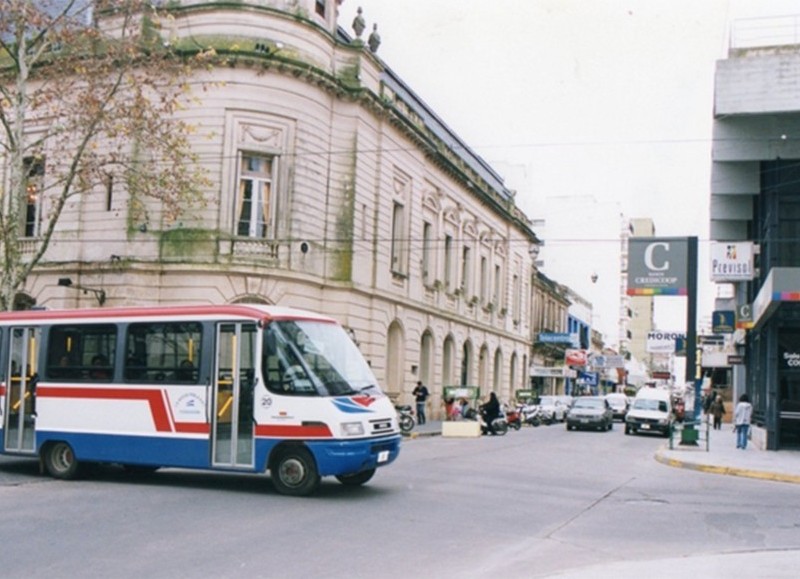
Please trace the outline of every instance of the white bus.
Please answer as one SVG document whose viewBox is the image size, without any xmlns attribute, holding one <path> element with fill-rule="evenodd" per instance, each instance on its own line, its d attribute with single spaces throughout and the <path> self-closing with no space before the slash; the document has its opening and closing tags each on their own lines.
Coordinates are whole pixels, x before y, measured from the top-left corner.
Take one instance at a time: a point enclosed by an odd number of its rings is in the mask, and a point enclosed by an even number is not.
<svg viewBox="0 0 800 579">
<path fill-rule="evenodd" d="M 345 485 L 361 485 L 371 479 L 377 467 L 387 465 L 398 457 L 401 437 L 393 404 L 381 391 L 369 366 L 343 328 L 330 318 L 295 309 L 252 305 L 166 307 L 0 312 L 0 434 L 2 453 L 38 457 L 50 475 L 63 479 L 76 478 L 87 463 L 114 463 L 136 472 L 171 467 L 269 473 L 279 493 L 299 496 L 314 493 L 322 476 L 332 475 Z"/>
</svg>

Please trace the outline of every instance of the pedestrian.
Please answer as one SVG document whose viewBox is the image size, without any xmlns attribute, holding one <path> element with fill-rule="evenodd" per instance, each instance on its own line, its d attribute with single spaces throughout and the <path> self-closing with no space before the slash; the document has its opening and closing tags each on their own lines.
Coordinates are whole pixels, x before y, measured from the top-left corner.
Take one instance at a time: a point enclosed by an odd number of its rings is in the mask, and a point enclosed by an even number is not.
<svg viewBox="0 0 800 579">
<path fill-rule="evenodd" d="M 711 390 L 711 391 L 707 393 L 704 397 L 703 402 L 703 412 L 706 416 L 711 414 L 710 409 L 711 404 L 716 400 L 717 394 L 715 390 Z"/>
<path fill-rule="evenodd" d="M 418 381 L 416 386 L 412 392 L 415 397 L 416 402 L 417 422 L 420 426 L 426 423 L 426 416 L 425 412 L 426 408 L 426 402 L 429 396 L 429 392 L 426 386 L 420 381 Z"/>
<path fill-rule="evenodd" d="M 746 449 L 752 413 L 752 407 L 747 394 L 742 394 L 739 399 L 734 411 L 734 427 L 737 434 L 737 448 Z"/>
<path fill-rule="evenodd" d="M 455 415 L 457 411 L 457 406 L 454 398 L 451 397 L 444 400 L 445 416 L 445 421 L 450 421 L 455 420 Z"/>
<path fill-rule="evenodd" d="M 713 429 L 717 430 L 721 429 L 722 418 L 726 412 L 724 404 L 721 395 L 717 395 L 716 399 L 712 402 L 709 408 L 710 413 L 713 417 Z"/>
</svg>

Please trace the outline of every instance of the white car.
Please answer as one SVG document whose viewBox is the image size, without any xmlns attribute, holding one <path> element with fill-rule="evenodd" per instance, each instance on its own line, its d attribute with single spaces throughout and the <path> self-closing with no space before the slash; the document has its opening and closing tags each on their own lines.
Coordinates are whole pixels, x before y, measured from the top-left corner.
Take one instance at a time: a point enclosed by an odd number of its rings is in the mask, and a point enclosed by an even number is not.
<svg viewBox="0 0 800 579">
<path fill-rule="evenodd" d="M 568 408 L 564 403 L 555 396 L 540 396 L 539 405 L 543 412 L 544 416 L 552 416 L 551 420 L 555 422 L 564 422 Z"/>
</svg>

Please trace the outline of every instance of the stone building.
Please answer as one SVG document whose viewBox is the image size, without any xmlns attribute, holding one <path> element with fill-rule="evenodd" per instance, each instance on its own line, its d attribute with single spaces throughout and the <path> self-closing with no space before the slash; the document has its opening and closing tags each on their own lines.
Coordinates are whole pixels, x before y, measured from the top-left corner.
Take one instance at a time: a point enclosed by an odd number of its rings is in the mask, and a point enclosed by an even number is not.
<svg viewBox="0 0 800 579">
<path fill-rule="evenodd" d="M 193 78 L 195 104 L 178 114 L 199 128 L 193 143 L 212 180 L 207 206 L 188 210 L 178 221 L 166 221 L 155 206 L 133 214 L 123 183 L 73 201 L 66 210 L 43 262 L 28 280 L 24 294 L 38 305 L 50 308 L 97 306 L 101 290 L 105 307 L 156 304 L 261 302 L 304 308 L 329 313 L 349 329 L 386 391 L 400 402 L 408 402 L 416 380 L 426 382 L 433 393 L 430 412 L 439 414 L 443 385 L 480 385 L 482 395 L 494 390 L 502 398 L 527 385 L 531 338 L 531 280 L 536 277 L 531 248 L 540 242 L 500 176 L 464 143 L 381 59 L 378 52 L 339 28 L 336 0 L 246 0 L 225 3 L 177 0 L 163 3 L 162 38 L 169 46 L 213 48 L 220 59 Z"/>
</svg>

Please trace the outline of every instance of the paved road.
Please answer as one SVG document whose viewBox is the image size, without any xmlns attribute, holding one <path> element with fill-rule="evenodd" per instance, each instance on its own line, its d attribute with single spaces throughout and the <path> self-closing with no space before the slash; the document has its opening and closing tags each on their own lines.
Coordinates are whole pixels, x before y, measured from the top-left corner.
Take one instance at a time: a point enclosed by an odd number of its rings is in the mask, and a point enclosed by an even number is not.
<svg viewBox="0 0 800 579">
<path fill-rule="evenodd" d="M 561 426 L 530 428 L 504 436 L 474 439 L 420 438 L 405 442 L 399 462 L 381 472 L 363 489 L 350 489 L 327 480 L 314 498 L 294 499 L 277 495 L 266 478 L 169 470 L 133 480 L 112 468 L 87 481 L 60 482 L 38 474 L 35 462 L 0 457 L 0 530 L 2 577 L 239 577 L 512 577 L 685 577 L 690 570 L 703 569 L 702 577 L 730 577 L 734 568 L 749 576 L 748 569 L 768 569 L 771 577 L 796 577 L 800 531 L 795 507 L 797 487 L 789 484 L 714 475 L 666 466 L 653 459 L 664 439 L 625 436 L 618 424 L 612 432 L 568 432 Z"/>
</svg>

